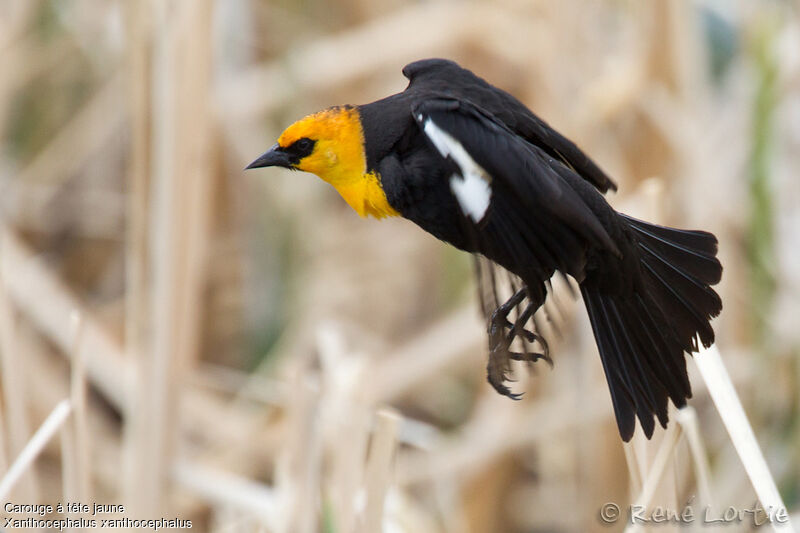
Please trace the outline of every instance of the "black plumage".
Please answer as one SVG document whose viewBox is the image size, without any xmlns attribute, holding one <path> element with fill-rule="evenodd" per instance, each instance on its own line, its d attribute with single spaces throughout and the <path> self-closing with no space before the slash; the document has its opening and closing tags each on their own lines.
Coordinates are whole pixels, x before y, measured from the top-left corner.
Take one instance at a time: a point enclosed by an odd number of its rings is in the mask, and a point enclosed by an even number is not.
<svg viewBox="0 0 800 533">
<path fill-rule="evenodd" d="M 716 257 L 717 240 L 711 233 L 673 229 L 643 222 L 614 211 L 601 195 L 617 185 L 573 143 L 556 132 L 513 97 L 450 61 L 433 58 L 409 64 L 402 72 L 411 80 L 406 91 L 358 108 L 363 129 L 368 171 L 375 172 L 392 208 L 438 238 L 469 252 L 482 255 L 521 278 L 531 311 L 541 307 L 547 294 L 546 283 L 557 271 L 571 276 L 579 283 L 602 360 L 622 438 L 630 440 L 637 416 L 648 438 L 654 430 L 654 415 L 663 426 L 667 424 L 667 400 L 681 408 L 691 395 L 684 353 L 698 350 L 698 339 L 706 347 L 715 339 L 709 320 L 721 312 L 721 300 L 711 287 L 720 280 L 722 268 Z M 453 192 L 452 175 L 466 172 L 455 156 L 443 156 L 425 129 L 429 123 L 452 138 L 487 175 L 491 192 L 488 210 L 478 222 L 469 217 Z M 489 324 L 492 358 L 504 358 L 497 367 L 490 358 L 489 379 L 500 392 L 511 395 L 502 383 L 508 358 L 531 359 L 530 355 L 512 354 L 506 331 L 535 341 L 537 335 L 506 321 L 507 310 L 500 309 Z"/>
</svg>

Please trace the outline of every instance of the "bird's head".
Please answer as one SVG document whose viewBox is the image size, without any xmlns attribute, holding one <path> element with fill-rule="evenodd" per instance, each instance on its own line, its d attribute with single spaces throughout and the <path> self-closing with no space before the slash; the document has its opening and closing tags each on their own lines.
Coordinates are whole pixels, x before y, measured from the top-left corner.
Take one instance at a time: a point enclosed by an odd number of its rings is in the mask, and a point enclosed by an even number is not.
<svg viewBox="0 0 800 533">
<path fill-rule="evenodd" d="M 334 185 L 359 178 L 366 172 L 366 161 L 362 128 L 357 108 L 349 106 L 330 108 L 308 116 L 292 124 L 280 136 L 276 144 L 250 164 L 246 169 L 275 166 L 314 173 L 324 180 Z"/>
</svg>

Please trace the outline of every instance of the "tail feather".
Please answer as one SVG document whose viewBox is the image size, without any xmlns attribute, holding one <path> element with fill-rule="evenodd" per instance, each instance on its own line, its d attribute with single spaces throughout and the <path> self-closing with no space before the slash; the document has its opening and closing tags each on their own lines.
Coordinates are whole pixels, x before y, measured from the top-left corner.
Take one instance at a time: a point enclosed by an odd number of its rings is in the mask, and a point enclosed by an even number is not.
<svg viewBox="0 0 800 533">
<path fill-rule="evenodd" d="M 629 380 L 621 374 L 624 366 L 620 360 L 609 339 L 607 319 L 599 308 L 599 298 L 596 293 L 587 290 L 581 286 L 581 290 L 590 320 L 594 335 L 600 352 L 602 365 L 612 398 L 612 403 L 620 434 L 624 441 L 629 441 L 635 430 L 635 410 L 636 402 L 632 396 L 633 390 Z"/>
<path fill-rule="evenodd" d="M 653 363 L 655 369 L 663 369 L 667 371 L 660 374 L 661 379 L 665 381 L 666 388 L 674 404 L 678 407 L 684 406 L 686 398 L 691 397 L 691 388 L 688 376 L 684 370 L 685 366 L 683 357 L 678 358 L 672 357 L 676 351 L 681 352 L 684 348 L 673 339 L 666 336 L 659 325 L 659 320 L 663 319 L 660 314 L 658 319 L 653 316 L 655 312 L 648 307 L 641 295 L 636 294 L 637 308 L 641 312 L 639 316 L 641 331 L 644 336 L 642 347 L 650 347 L 654 350 L 658 360 Z M 636 322 L 632 318 L 631 322 Z"/>
<path fill-rule="evenodd" d="M 681 336 L 682 340 L 689 343 L 684 345 L 685 351 L 697 351 L 697 341 L 694 333 L 698 333 L 704 345 L 708 346 L 713 343 L 714 333 L 708 321 L 696 304 L 686 297 L 687 287 L 681 284 L 680 280 L 673 276 L 665 275 L 664 270 L 658 271 L 646 257 L 642 262 L 649 277 L 648 287 L 656 294 L 655 303 L 660 306 L 666 317 L 671 317 L 670 322 L 680 323 L 675 325 L 690 334 Z"/>
<path fill-rule="evenodd" d="M 721 297 L 709 286 L 718 283 L 721 278 L 722 267 L 716 257 L 717 241 L 714 235 L 706 232 L 682 230 L 649 224 L 621 215 L 634 231 L 641 254 L 645 273 L 644 279 L 647 292 L 656 293 L 655 304 L 661 307 L 663 314 L 670 319 L 686 351 L 698 351 L 697 334 L 704 347 L 709 347 L 714 341 L 714 332 L 708 321 L 720 313 L 722 306 Z"/>
<path fill-rule="evenodd" d="M 628 356 L 636 365 L 641 376 L 645 377 L 642 384 L 647 394 L 648 405 L 650 418 L 654 412 L 662 426 L 668 422 L 667 407 L 667 401 L 668 393 L 665 386 L 658 377 L 661 370 L 660 366 L 654 364 L 650 358 L 639 358 L 638 354 L 651 348 L 644 340 L 643 335 L 644 331 L 638 328 L 638 324 L 631 324 L 631 312 L 619 311 L 616 303 L 612 299 L 609 303 L 615 315 L 616 320 L 628 347 Z M 652 435 L 652 430 L 648 431 L 645 426 L 645 431 L 648 435 Z"/>
<path fill-rule="evenodd" d="M 661 421 L 667 422 L 666 401 L 661 401 L 661 397 L 666 398 L 662 386 L 655 375 L 649 371 L 649 365 L 645 365 L 641 358 L 637 357 L 639 351 L 635 346 L 631 336 L 625 326 L 614 300 L 607 300 L 607 310 L 615 327 L 611 329 L 612 337 L 616 337 L 615 343 L 623 357 L 625 364 L 632 368 L 631 376 L 634 387 L 637 407 L 637 413 L 645 433 L 649 438 L 652 434 L 654 429 L 653 414 L 656 413 Z"/>
<path fill-rule="evenodd" d="M 581 289 L 590 319 L 611 393 L 620 434 L 626 442 L 632 437 L 637 416 L 647 438 L 651 438 L 654 428 L 654 414 L 662 426 L 666 427 L 668 399 L 681 408 L 691 394 L 684 353 L 698 351 L 698 337 L 705 347 L 714 342 L 714 333 L 709 321 L 721 311 L 721 299 L 710 286 L 720 281 L 722 267 L 716 258 L 717 240 L 712 234 L 700 231 L 680 230 L 651 224 L 621 215 L 623 221 L 628 223 L 640 254 L 641 280 L 632 295 L 615 294 L 603 291 L 589 283 L 582 285 Z"/>
<path fill-rule="evenodd" d="M 680 249 L 687 253 L 708 259 L 711 263 L 715 262 L 718 247 L 716 238 L 713 234 L 699 230 L 687 230 L 663 226 L 643 221 L 624 214 L 619 213 L 629 226 L 638 232 L 647 235 L 652 239 L 660 243 L 673 248 Z M 717 277 L 717 282 L 721 278 Z"/>
</svg>

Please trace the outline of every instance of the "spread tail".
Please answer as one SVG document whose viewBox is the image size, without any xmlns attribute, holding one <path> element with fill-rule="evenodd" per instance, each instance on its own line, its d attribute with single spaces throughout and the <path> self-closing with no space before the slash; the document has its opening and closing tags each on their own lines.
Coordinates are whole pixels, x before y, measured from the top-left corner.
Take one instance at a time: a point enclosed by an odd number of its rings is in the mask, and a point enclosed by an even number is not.
<svg viewBox="0 0 800 533">
<path fill-rule="evenodd" d="M 720 298 L 710 286 L 720 282 L 722 268 L 716 257 L 717 241 L 713 234 L 701 231 L 680 230 L 651 224 L 620 214 L 631 229 L 641 254 L 642 285 L 630 296 L 610 295 L 582 285 L 581 290 L 599 350 L 604 370 L 609 386 L 619 430 L 623 440 L 629 441 L 633 434 L 637 415 L 647 437 L 651 438 L 654 428 L 654 416 L 666 428 L 668 397 L 678 407 L 683 407 L 691 394 L 684 352 L 698 352 L 698 339 L 706 348 L 714 342 L 714 332 L 708 321 L 720 313 L 722 306 Z"/>
</svg>

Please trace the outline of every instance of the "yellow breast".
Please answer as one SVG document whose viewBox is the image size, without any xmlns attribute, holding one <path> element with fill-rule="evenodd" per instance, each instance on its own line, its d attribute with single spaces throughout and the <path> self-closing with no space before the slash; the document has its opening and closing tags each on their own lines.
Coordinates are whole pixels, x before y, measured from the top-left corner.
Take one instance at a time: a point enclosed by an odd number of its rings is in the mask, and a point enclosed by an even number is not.
<svg viewBox="0 0 800 533">
<path fill-rule="evenodd" d="M 360 178 L 343 182 L 333 183 L 334 186 L 347 203 L 362 217 L 370 215 L 378 219 L 390 216 L 399 216 L 398 212 L 389 204 L 385 193 L 381 187 L 378 176 L 373 172 L 363 174 Z"/>
</svg>

